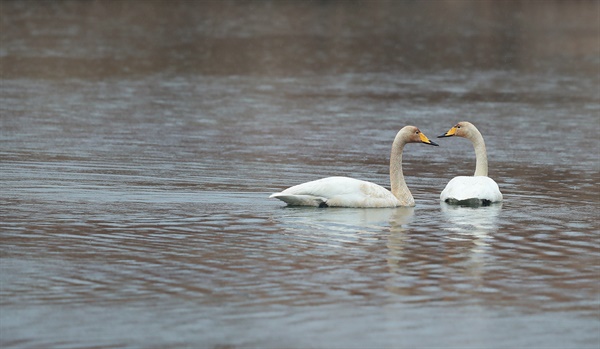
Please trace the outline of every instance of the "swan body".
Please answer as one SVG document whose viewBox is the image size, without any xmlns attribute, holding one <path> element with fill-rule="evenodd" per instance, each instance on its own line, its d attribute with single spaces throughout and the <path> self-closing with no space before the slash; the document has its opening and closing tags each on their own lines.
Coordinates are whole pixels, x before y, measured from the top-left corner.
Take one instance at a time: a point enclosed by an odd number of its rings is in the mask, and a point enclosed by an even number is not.
<svg viewBox="0 0 600 349">
<path fill-rule="evenodd" d="M 495 202 L 503 201 L 502 195 L 496 182 L 492 179 L 486 176 L 457 176 L 450 181 L 440 195 L 440 199 L 451 204 L 461 204 L 486 205 Z"/>
<path fill-rule="evenodd" d="M 291 206 L 344 207 L 373 208 L 380 207 L 414 206 L 415 202 L 405 182 L 402 171 L 402 153 L 405 143 L 423 143 L 437 146 L 437 144 L 431 141 L 417 128 L 413 126 L 406 126 L 397 133 L 393 143 L 390 159 L 390 171 L 391 191 L 374 183 L 347 177 L 329 177 L 296 185 L 286 189 L 281 192 L 272 194 L 269 198 L 275 198 L 283 201 Z"/>
<path fill-rule="evenodd" d="M 502 201 L 503 197 L 496 182 L 488 176 L 488 167 L 487 154 L 484 141 L 482 135 L 474 125 L 469 122 L 463 121 L 452 127 L 449 131 L 437 138 L 456 136 L 467 138 L 471 141 L 474 147 L 476 156 L 476 167 L 474 176 L 459 176 L 452 179 L 446 186 L 440 195 L 440 200 L 452 204 L 483 205 Z"/>
<path fill-rule="evenodd" d="M 390 191 L 374 183 L 347 177 L 329 177 L 297 185 L 289 188 L 280 193 L 273 194 L 269 197 L 279 199 L 285 202 L 289 205 L 310 206 L 319 206 L 323 207 L 330 206 L 355 207 L 385 207 L 408 206 L 414 206 L 414 199 L 411 197 L 402 202 L 395 197 Z"/>
</svg>

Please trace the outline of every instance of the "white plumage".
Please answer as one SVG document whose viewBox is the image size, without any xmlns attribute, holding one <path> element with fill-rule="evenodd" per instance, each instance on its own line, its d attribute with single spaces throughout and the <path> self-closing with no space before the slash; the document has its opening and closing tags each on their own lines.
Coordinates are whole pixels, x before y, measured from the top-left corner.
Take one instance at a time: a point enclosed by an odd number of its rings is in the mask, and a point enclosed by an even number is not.
<svg viewBox="0 0 600 349">
<path fill-rule="evenodd" d="M 458 203 L 472 201 L 478 201 L 473 204 L 488 204 L 494 202 L 502 201 L 503 197 L 496 182 L 492 179 L 486 176 L 457 176 L 449 182 L 441 193 L 440 198 L 442 201 L 450 203 Z"/>
<path fill-rule="evenodd" d="M 390 191 L 374 183 L 347 177 L 328 177 L 325 178 L 297 185 L 289 188 L 279 193 L 272 194 L 269 198 L 276 198 L 281 200 L 292 206 L 317 206 L 370 207 L 385 207 L 408 206 L 414 206 L 414 200 L 408 200 L 403 203 L 398 200 Z"/>
<path fill-rule="evenodd" d="M 390 172 L 391 192 L 383 187 L 373 183 L 347 177 L 329 177 L 293 186 L 278 193 L 274 193 L 269 197 L 281 200 L 292 206 L 311 206 L 326 207 L 330 206 L 341 207 L 383 207 L 414 206 L 415 202 L 405 182 L 402 171 L 402 153 L 405 143 L 423 143 L 437 146 L 437 144 L 431 141 L 417 128 L 413 126 L 405 126 L 397 134 L 393 142 L 390 159 Z"/>
<path fill-rule="evenodd" d="M 459 176 L 452 179 L 446 186 L 440 195 L 440 199 L 445 202 L 453 204 L 486 205 L 495 202 L 503 201 L 503 197 L 496 182 L 488 176 L 488 166 L 487 155 L 484 141 L 482 135 L 474 125 L 465 121 L 458 123 L 447 132 L 439 137 L 446 137 L 457 136 L 469 139 L 473 144 L 476 156 L 476 167 L 474 176 Z"/>
</svg>

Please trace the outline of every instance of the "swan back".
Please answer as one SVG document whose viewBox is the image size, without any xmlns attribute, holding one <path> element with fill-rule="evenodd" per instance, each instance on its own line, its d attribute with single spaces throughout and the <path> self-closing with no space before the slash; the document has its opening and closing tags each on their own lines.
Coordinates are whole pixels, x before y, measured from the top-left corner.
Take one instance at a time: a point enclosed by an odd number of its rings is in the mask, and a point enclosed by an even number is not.
<svg viewBox="0 0 600 349">
<path fill-rule="evenodd" d="M 460 203 L 472 203 L 473 201 L 477 201 L 481 204 L 503 201 L 503 197 L 496 182 L 492 179 L 486 176 L 459 176 L 452 179 L 446 186 L 440 195 L 440 200 L 445 202 L 462 204 Z"/>
<path fill-rule="evenodd" d="M 279 199 L 291 205 L 326 207 L 330 206 L 335 207 L 383 207 L 414 206 L 414 200 L 411 196 L 401 201 L 385 188 L 373 183 L 347 177 L 329 177 L 304 183 L 288 188 L 280 193 L 273 194 L 269 197 Z"/>
</svg>

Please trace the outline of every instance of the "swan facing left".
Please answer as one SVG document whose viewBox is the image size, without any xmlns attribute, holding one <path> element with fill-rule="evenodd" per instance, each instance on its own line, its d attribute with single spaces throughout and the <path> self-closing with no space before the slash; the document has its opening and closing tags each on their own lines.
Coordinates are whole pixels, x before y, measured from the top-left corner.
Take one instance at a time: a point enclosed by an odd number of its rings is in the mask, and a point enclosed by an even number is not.
<svg viewBox="0 0 600 349">
<path fill-rule="evenodd" d="M 383 187 L 373 183 L 347 177 L 329 177 L 293 186 L 281 192 L 272 194 L 269 198 L 276 198 L 285 202 L 291 206 L 346 207 L 364 208 L 410 206 L 415 206 L 414 199 L 407 186 L 402 171 L 402 152 L 406 143 L 422 143 L 437 146 L 439 145 L 430 140 L 415 126 L 405 126 L 397 134 L 392 145 L 390 160 L 390 172 L 391 192 Z"/>
<path fill-rule="evenodd" d="M 465 138 L 471 141 L 474 147 L 476 158 L 476 166 L 474 176 L 458 176 L 452 179 L 446 186 L 440 195 L 440 199 L 446 203 L 471 206 L 486 206 L 492 203 L 503 201 L 503 197 L 496 182 L 492 178 L 488 177 L 488 162 L 486 149 L 483 137 L 479 131 L 472 123 L 465 121 L 461 121 L 454 126 L 448 131 L 437 138 L 458 136 Z"/>
</svg>

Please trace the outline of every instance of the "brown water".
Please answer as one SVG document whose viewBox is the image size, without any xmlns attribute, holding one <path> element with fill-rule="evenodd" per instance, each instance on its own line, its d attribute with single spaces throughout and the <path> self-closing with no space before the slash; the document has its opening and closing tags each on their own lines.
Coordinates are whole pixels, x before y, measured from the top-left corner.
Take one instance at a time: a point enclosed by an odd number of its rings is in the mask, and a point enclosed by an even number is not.
<svg viewBox="0 0 600 349">
<path fill-rule="evenodd" d="M 1 125 L 0 344 L 2 348 L 63 347 L 67 348 L 176 347 L 213 348 L 416 348 L 420 347 L 495 348 L 597 348 L 600 343 L 599 137 L 600 115 L 600 3 L 591 1 L 499 2 L 488 1 L 384 2 L 185 2 L 40 2 L 0 2 Z M 288 208 L 267 195 L 291 185 L 331 175 L 347 175 L 388 186 L 388 155 L 394 135 L 405 124 L 415 124 L 432 139 L 462 119 L 474 122 L 486 137 L 491 174 L 506 197 L 502 204 L 477 209 L 451 207 L 439 203 L 439 194 L 450 177 L 474 172 L 473 147 L 464 139 L 440 139 L 438 148 L 413 143 L 405 148 L 404 171 L 418 206 L 394 209 L 334 209 Z"/>
</svg>

